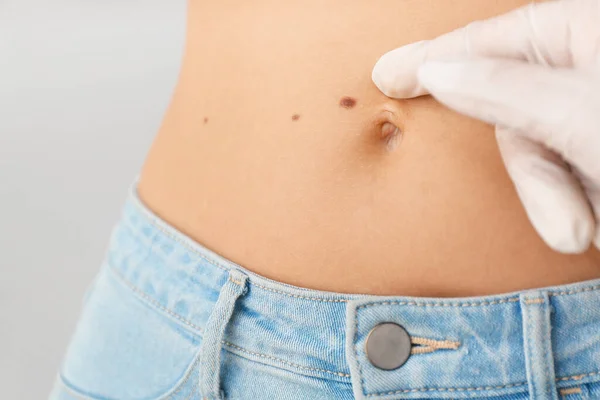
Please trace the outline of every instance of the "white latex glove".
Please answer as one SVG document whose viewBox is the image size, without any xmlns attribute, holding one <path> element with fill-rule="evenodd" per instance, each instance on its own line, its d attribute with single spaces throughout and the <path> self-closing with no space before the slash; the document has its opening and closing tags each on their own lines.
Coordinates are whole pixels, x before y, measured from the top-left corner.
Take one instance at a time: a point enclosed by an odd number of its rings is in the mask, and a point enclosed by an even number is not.
<svg viewBox="0 0 600 400">
<path fill-rule="evenodd" d="M 393 98 L 407 98 L 431 94 L 442 103 L 457 111 L 496 125 L 496 134 L 503 159 L 532 224 L 548 245 L 559 252 L 578 253 L 588 249 L 592 241 L 600 249 L 600 0 L 560 0 L 533 4 L 495 18 L 476 22 L 431 41 L 423 41 L 385 53 L 373 69 L 373 81 L 382 92 Z"/>
</svg>

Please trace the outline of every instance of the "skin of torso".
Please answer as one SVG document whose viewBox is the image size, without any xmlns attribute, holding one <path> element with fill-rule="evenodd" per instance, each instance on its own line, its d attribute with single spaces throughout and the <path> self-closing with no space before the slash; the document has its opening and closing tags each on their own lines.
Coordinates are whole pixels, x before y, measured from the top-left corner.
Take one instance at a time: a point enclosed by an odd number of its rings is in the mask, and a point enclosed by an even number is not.
<svg viewBox="0 0 600 400">
<path fill-rule="evenodd" d="M 429 97 L 407 100 L 391 100 L 379 92 L 371 81 L 371 69 L 382 53 L 405 44 L 437 36 L 475 20 L 494 16 L 528 3 L 524 0 L 254 0 L 195 0 L 188 3 L 187 37 L 181 73 L 172 101 L 141 173 L 138 188 L 141 200 L 163 219 L 208 248 L 260 275 L 296 286 L 347 293 L 449 297 L 477 296 L 567 283 L 600 277 L 600 255 L 595 249 L 579 255 L 560 255 L 546 246 L 531 227 L 501 160 L 492 127 L 450 111 Z M 382 135 L 382 126 L 389 121 L 402 132 L 393 140 Z"/>
</svg>

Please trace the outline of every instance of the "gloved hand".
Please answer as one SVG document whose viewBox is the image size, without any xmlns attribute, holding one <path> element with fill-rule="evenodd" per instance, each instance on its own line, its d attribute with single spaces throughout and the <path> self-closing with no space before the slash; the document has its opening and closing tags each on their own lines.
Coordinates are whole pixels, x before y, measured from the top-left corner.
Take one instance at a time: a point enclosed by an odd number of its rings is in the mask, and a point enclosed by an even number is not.
<svg viewBox="0 0 600 400">
<path fill-rule="evenodd" d="M 452 109 L 495 125 L 497 138 L 502 157 L 532 224 L 548 245 L 563 253 L 579 253 L 588 249 L 592 241 L 600 249 L 600 0 L 559 0 L 533 4 L 485 21 L 479 21 L 430 41 L 422 41 L 386 53 L 375 65 L 372 77 L 374 82 L 383 93 L 394 98 L 408 98 L 430 94 Z"/>
</svg>

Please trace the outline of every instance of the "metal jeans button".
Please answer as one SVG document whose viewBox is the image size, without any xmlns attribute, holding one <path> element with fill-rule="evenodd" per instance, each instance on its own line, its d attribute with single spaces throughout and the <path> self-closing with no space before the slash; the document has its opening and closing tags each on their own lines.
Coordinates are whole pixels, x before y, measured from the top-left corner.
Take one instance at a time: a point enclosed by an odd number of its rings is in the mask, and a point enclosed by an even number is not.
<svg viewBox="0 0 600 400">
<path fill-rule="evenodd" d="M 410 356 L 411 350 L 411 341 L 408 332 L 401 326 L 395 323 L 386 322 L 375 326 L 370 332 L 366 341 L 366 353 L 369 360 L 373 366 L 385 370 L 393 370 L 398 368 L 404 364 Z"/>
</svg>

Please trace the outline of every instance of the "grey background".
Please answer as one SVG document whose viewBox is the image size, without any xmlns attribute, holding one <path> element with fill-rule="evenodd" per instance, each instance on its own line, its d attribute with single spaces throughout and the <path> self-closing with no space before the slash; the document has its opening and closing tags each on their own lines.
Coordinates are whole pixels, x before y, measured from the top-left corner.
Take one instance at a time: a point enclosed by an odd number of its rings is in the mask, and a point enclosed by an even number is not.
<svg viewBox="0 0 600 400">
<path fill-rule="evenodd" d="M 186 2 L 182 0 L 34 0 L 0 0 L 0 386 L 3 399 L 43 399 L 47 397 L 79 312 L 83 292 L 99 267 L 111 228 L 116 221 L 128 187 L 138 172 L 167 107 L 177 78 L 184 43 Z"/>
</svg>

